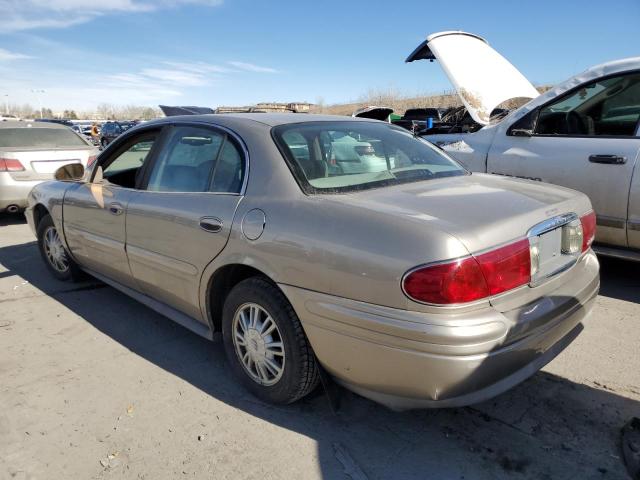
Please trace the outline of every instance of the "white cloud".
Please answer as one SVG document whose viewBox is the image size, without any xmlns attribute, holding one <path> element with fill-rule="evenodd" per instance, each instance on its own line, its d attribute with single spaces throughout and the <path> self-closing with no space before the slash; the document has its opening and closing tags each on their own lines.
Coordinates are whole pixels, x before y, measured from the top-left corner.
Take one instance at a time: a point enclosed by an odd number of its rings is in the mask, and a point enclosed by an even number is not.
<svg viewBox="0 0 640 480">
<path fill-rule="evenodd" d="M 6 61 L 24 59 L 28 59 L 33 58 L 33 57 L 19 53 L 9 51 L 5 49 L 1 48 L 0 49 L 0 61 Z"/>
<path fill-rule="evenodd" d="M 263 73 L 278 73 L 278 70 L 273 68 L 260 66 L 250 63 L 238 61 L 230 61 L 227 63 L 239 69 L 247 71 Z"/>
<path fill-rule="evenodd" d="M 7 32 L 40 28 L 63 28 L 90 21 L 102 15 L 132 12 L 148 12 L 166 8 L 175 8 L 187 5 L 198 5 L 208 7 L 214 7 L 221 4 L 223 0 L 109 0 L 94 2 L 83 0 L 0 0 L 0 11 L 2 15 L 0 19 L 0 29 Z"/>
<path fill-rule="evenodd" d="M 237 70 L 222 66 L 210 64 L 203 62 L 183 62 L 165 61 L 164 64 L 168 66 L 182 70 L 203 74 L 222 74 L 236 72 Z"/>
<path fill-rule="evenodd" d="M 202 86 L 208 84 L 207 80 L 203 75 L 196 73 L 187 71 L 151 68 L 141 70 L 141 74 L 151 79 L 157 80 L 175 85 L 188 86 Z"/>
</svg>

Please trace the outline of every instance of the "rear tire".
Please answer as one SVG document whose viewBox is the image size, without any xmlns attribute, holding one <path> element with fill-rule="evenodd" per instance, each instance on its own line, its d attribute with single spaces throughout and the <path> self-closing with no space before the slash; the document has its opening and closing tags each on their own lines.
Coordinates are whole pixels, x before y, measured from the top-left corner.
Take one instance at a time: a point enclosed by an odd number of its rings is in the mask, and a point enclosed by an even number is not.
<svg viewBox="0 0 640 480">
<path fill-rule="evenodd" d="M 59 280 L 66 281 L 79 281 L 82 277 L 82 272 L 76 262 L 70 256 L 66 250 L 50 215 L 46 214 L 40 221 L 37 228 L 37 236 L 40 253 L 47 268 L 53 276 Z"/>
<path fill-rule="evenodd" d="M 264 278 L 254 277 L 238 283 L 227 296 L 223 309 L 222 329 L 225 352 L 233 372 L 250 392 L 265 402 L 276 404 L 289 404 L 303 397 L 312 391 L 319 384 L 319 371 L 315 356 L 296 314 L 284 295 L 278 288 Z"/>
</svg>

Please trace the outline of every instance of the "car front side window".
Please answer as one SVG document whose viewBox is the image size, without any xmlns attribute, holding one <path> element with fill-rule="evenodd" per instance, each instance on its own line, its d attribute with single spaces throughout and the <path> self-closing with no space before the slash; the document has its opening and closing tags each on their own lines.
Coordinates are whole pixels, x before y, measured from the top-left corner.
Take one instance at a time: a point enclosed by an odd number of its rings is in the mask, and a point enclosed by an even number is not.
<svg viewBox="0 0 640 480">
<path fill-rule="evenodd" d="M 96 173 L 94 180 L 99 179 L 103 179 L 113 184 L 128 188 L 135 188 L 143 166 L 147 161 L 153 146 L 156 140 L 156 133 L 143 135 L 128 143 L 122 148 L 117 151 L 114 156 L 109 158 L 99 166 L 101 174 Z"/>
<path fill-rule="evenodd" d="M 597 80 L 583 86 L 554 102 L 542 107 L 539 112 L 536 124 L 535 134 L 540 135 L 577 136 L 616 136 L 627 137 L 636 135 L 637 128 L 640 117 L 640 73 L 632 73 Z"/>
</svg>

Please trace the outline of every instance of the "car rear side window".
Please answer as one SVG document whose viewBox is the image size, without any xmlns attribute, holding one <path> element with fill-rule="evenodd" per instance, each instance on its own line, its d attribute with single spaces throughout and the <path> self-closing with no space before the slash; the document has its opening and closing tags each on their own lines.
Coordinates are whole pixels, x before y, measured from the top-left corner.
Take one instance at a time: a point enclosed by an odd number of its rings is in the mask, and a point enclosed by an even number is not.
<svg viewBox="0 0 640 480">
<path fill-rule="evenodd" d="M 228 136 L 226 137 L 217 162 L 209 191 L 219 193 L 240 193 L 244 174 L 244 164 L 242 154 L 231 138 Z"/>
<path fill-rule="evenodd" d="M 23 127 L 19 128 L 0 128 L 0 148 L 50 149 L 61 148 L 68 148 L 89 147 L 86 142 L 70 129 L 66 128 L 50 128 Z"/>
</svg>

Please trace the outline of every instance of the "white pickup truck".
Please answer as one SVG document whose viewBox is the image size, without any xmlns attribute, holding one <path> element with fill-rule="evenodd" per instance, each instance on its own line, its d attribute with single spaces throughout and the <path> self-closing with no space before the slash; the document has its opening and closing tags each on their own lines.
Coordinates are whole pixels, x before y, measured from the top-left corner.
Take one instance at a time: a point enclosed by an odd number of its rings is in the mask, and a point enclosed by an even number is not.
<svg viewBox="0 0 640 480">
<path fill-rule="evenodd" d="M 636 170 L 640 148 L 640 57 L 615 61 L 593 67 L 541 94 L 515 67 L 493 49 L 479 36 L 463 32 L 441 32 L 429 36 L 405 61 L 438 60 L 457 91 L 470 116 L 478 125 L 475 131 L 448 133 L 425 134 L 424 138 L 438 145 L 471 170 L 552 183 L 581 191 L 589 195 L 597 215 L 596 252 L 640 261 L 640 172 Z M 523 99 L 528 102 L 497 121 L 492 120 L 491 115 L 496 108 L 513 99 Z"/>
</svg>

